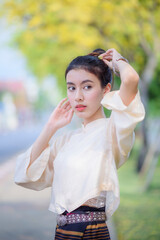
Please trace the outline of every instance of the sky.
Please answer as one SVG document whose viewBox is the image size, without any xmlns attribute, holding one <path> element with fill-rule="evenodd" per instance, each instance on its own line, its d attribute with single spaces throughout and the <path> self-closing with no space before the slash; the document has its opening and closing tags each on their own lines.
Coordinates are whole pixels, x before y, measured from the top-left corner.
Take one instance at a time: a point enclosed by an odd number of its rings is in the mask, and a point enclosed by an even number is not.
<svg viewBox="0 0 160 240">
<path fill-rule="evenodd" d="M 38 92 L 37 93 L 38 88 L 37 79 L 27 68 L 27 66 L 25 58 L 21 52 L 17 49 L 14 48 L 10 46 L 11 39 L 13 38 L 15 31 L 15 27 L 7 26 L 7 25 L 4 19 L 0 19 L 0 81 L 23 81 L 28 93 L 33 96 L 30 96 L 30 100 L 33 97 L 37 96 Z M 54 76 L 46 76 L 46 78 L 44 78 L 43 84 L 41 87 L 47 91 L 51 91 L 50 95 L 52 96 L 53 102 L 57 102 L 57 99 L 60 99 L 61 96 L 55 79 Z M 53 94 L 53 89 L 54 91 L 54 97 Z"/>
<path fill-rule="evenodd" d="M 25 59 L 22 54 L 18 49 L 14 49 L 11 47 L 9 45 L 11 39 L 14 35 L 15 29 L 14 27 L 8 27 L 4 19 L 0 19 L 0 81 L 14 80 L 16 79 L 17 80 L 24 81 L 30 75 L 31 75 L 27 69 Z"/>
</svg>

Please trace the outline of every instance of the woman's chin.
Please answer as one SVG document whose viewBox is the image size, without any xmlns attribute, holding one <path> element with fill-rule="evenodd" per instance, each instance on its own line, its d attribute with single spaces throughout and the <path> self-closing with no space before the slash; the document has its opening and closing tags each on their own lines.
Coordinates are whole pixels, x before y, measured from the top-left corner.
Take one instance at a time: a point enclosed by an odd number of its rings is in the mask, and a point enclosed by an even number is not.
<svg viewBox="0 0 160 240">
<path fill-rule="evenodd" d="M 79 117 L 84 117 L 84 113 L 82 112 L 75 112 L 75 114 Z"/>
<path fill-rule="evenodd" d="M 81 111 L 82 112 L 78 111 L 75 111 L 75 114 L 80 118 L 86 118 L 87 117 L 86 113 Z"/>
</svg>

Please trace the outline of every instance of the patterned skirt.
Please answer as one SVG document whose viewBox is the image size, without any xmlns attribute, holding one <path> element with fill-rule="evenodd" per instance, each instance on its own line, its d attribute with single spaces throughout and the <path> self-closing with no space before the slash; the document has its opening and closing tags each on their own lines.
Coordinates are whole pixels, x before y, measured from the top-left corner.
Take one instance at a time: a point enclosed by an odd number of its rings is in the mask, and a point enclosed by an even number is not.
<svg viewBox="0 0 160 240">
<path fill-rule="evenodd" d="M 110 240 L 110 236 L 108 228 L 105 221 L 94 221 L 90 222 L 84 222 L 71 224 L 67 224 L 63 226 L 56 226 L 55 239 L 56 240 L 64 240 L 62 239 L 69 240 L 75 240 L 84 239 L 88 240 L 92 239 L 97 240 Z M 86 206 L 82 206 L 71 212 L 74 213 L 84 213 L 90 211 L 103 211 L 106 209 L 104 208 L 95 208 Z M 66 210 L 64 214 L 68 213 Z"/>
</svg>

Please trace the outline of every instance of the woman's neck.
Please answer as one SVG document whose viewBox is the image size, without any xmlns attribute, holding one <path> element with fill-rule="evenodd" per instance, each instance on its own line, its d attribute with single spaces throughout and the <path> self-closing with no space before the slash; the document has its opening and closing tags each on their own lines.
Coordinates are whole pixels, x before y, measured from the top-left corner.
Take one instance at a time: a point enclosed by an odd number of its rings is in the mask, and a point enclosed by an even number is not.
<svg viewBox="0 0 160 240">
<path fill-rule="evenodd" d="M 95 120 L 102 118 L 106 118 L 105 114 L 104 113 L 103 107 L 101 106 L 99 110 L 93 115 L 89 118 L 83 119 L 83 123 L 85 127 L 88 123 L 89 123 Z"/>
</svg>

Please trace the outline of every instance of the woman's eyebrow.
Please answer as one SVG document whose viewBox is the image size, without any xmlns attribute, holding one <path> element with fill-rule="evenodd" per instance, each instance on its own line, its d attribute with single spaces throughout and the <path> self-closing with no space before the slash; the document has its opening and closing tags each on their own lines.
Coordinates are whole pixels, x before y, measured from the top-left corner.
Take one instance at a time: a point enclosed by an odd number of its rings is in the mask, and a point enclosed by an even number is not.
<svg viewBox="0 0 160 240">
<path fill-rule="evenodd" d="M 81 85 L 82 84 L 89 82 L 93 83 L 93 81 L 88 79 L 83 81 L 82 81 Z"/>
<path fill-rule="evenodd" d="M 89 80 L 83 80 L 81 83 L 81 85 L 85 83 L 89 82 L 93 83 L 93 81 Z M 67 82 L 67 85 L 71 84 L 69 85 L 76 85 L 72 82 Z"/>
</svg>

